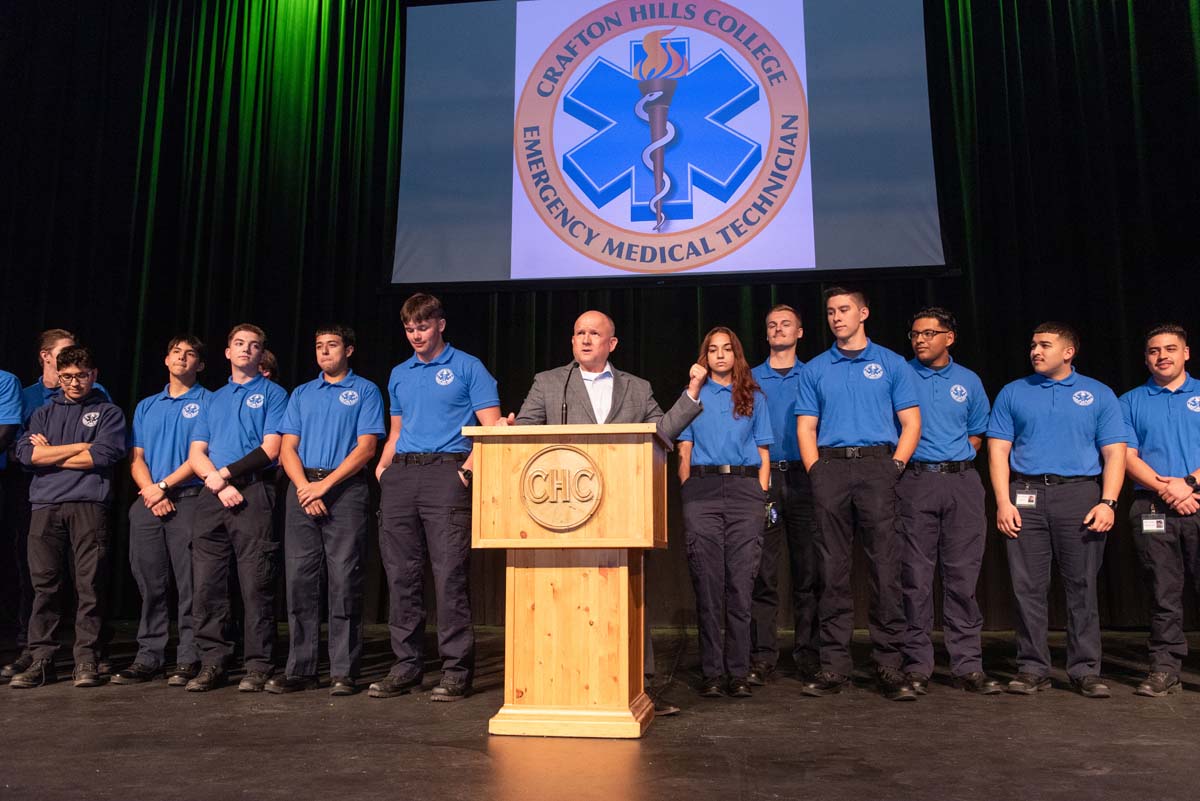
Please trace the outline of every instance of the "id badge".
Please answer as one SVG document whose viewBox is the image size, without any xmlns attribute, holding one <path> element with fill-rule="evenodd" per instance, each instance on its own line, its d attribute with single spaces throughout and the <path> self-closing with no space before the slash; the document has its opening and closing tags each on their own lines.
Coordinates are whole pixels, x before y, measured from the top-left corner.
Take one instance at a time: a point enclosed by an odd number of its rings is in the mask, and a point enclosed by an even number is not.
<svg viewBox="0 0 1200 801">
<path fill-rule="evenodd" d="M 1141 531 L 1144 534 L 1159 533 L 1165 533 L 1166 529 L 1166 515 L 1162 514 L 1145 514 L 1141 516 Z"/>
<path fill-rule="evenodd" d="M 1019 509 L 1037 509 L 1037 493 L 1033 491 L 1017 491 L 1015 494 L 1015 500 L 1014 505 Z"/>
</svg>

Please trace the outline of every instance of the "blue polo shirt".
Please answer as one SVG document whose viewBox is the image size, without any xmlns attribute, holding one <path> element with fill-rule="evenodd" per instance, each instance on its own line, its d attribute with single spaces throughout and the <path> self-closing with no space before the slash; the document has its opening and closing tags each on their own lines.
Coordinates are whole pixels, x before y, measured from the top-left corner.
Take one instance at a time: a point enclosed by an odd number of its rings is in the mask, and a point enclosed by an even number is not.
<svg viewBox="0 0 1200 801">
<path fill-rule="evenodd" d="M 709 378 L 701 388 L 699 397 L 704 409 L 677 438 L 681 441 L 694 442 L 690 463 L 694 465 L 740 465 L 759 466 L 762 462 L 757 450 L 757 446 L 769 446 L 774 442 L 767 399 L 762 392 L 755 392 L 753 411 L 751 417 L 734 417 L 732 386 L 722 386 Z"/>
<path fill-rule="evenodd" d="M 192 435 L 192 441 L 206 442 L 210 459 L 216 468 L 222 468 L 240 459 L 261 445 L 265 436 L 279 432 L 287 406 L 287 391 L 263 376 L 259 375 L 243 385 L 230 380 L 212 395 L 198 417 Z"/>
<path fill-rule="evenodd" d="M 169 385 L 161 392 L 143 399 L 135 408 L 131 441 L 132 446 L 143 449 L 144 457 L 154 482 L 162 481 L 186 461 L 195 426 L 212 393 L 196 383 L 183 395 L 172 397 L 169 392 Z M 188 486 L 202 483 L 198 477 L 192 477 L 178 486 Z"/>
<path fill-rule="evenodd" d="M 801 372 L 796 411 L 796 415 L 818 417 L 818 447 L 842 447 L 888 445 L 894 448 L 898 442 L 897 412 L 919 405 L 912 370 L 899 354 L 868 340 L 868 346 L 856 357 L 850 360 L 835 345 L 807 363 Z"/>
<path fill-rule="evenodd" d="M 1127 432 L 1116 396 L 1106 385 L 1077 373 L 1073 367 L 1068 378 L 1057 381 L 1035 374 L 1012 382 L 1004 387 L 994 402 L 987 437 L 1013 442 L 1010 458 L 1010 469 L 1027 474 L 1049 474 L 1069 476 L 1092 476 L 1101 474 L 1100 447 L 1127 441 Z"/>
<path fill-rule="evenodd" d="M 22 389 L 19 380 L 14 374 L 4 371 L 0 371 L 0 425 L 21 425 L 23 421 Z M 0 451 L 0 470 L 7 465 L 7 454 Z"/>
<path fill-rule="evenodd" d="M 497 382 L 478 359 L 446 344 L 442 352 L 427 364 L 414 355 L 393 369 L 388 384 L 391 415 L 402 417 L 401 432 L 396 445 L 396 453 L 439 453 L 468 452 L 471 448 L 469 440 L 461 435 L 461 427 L 476 424 L 475 412 L 499 405 Z"/>
<path fill-rule="evenodd" d="M 332 470 L 337 468 L 357 445 L 358 437 L 366 435 L 384 436 L 382 395 L 374 384 L 351 370 L 339 383 L 328 382 L 322 373 L 314 380 L 296 387 L 291 394 L 279 433 L 300 436 L 298 452 L 301 461 L 306 468 Z"/>
<path fill-rule="evenodd" d="M 915 374 L 921 414 L 921 437 L 912 459 L 927 462 L 967 461 L 975 459 L 976 453 L 967 437 L 983 435 L 988 428 L 990 405 L 981 381 L 974 372 L 956 363 L 952 357 L 949 364 L 939 370 L 927 367 L 914 357 L 909 363 Z"/>
<path fill-rule="evenodd" d="M 27 426 L 29 420 L 35 410 L 47 404 L 59 392 L 59 388 L 46 388 L 40 376 L 35 381 L 22 390 L 22 425 Z M 111 396 L 100 382 L 93 383 L 93 389 L 100 391 L 111 403 Z"/>
<path fill-rule="evenodd" d="M 797 461 L 801 459 L 798 444 L 795 405 L 803 362 L 797 359 L 792 368 L 782 376 L 769 363 L 769 359 L 753 369 L 752 374 L 766 398 L 771 428 L 774 440 L 770 448 L 770 460 L 775 461 Z"/>
<path fill-rule="evenodd" d="M 1119 400 L 1124 422 L 1129 429 L 1128 446 L 1138 451 L 1138 456 L 1163 477 L 1182 477 L 1200 467 L 1200 382 L 1187 374 L 1184 383 L 1174 392 L 1159 386 L 1152 380 L 1122 395 Z"/>
</svg>

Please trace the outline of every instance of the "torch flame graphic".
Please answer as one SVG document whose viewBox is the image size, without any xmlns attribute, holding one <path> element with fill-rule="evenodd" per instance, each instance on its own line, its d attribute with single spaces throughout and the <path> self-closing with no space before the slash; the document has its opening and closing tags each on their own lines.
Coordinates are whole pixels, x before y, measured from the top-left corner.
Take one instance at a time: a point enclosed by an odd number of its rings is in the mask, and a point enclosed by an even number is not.
<svg viewBox="0 0 1200 801">
<path fill-rule="evenodd" d="M 664 166 L 665 148 L 675 137 L 676 129 L 668 118 L 668 111 L 679 78 L 688 72 L 688 61 L 680 52 L 662 41 L 663 37 L 676 29 L 671 28 L 649 32 L 642 40 L 646 56 L 635 68 L 639 82 L 639 91 L 643 93 L 634 110 L 638 117 L 650 125 L 651 143 L 641 152 L 642 163 L 653 172 L 655 192 L 649 203 L 656 216 L 655 231 L 661 231 L 666 220 L 662 207 L 663 200 L 673 184 Z"/>
</svg>

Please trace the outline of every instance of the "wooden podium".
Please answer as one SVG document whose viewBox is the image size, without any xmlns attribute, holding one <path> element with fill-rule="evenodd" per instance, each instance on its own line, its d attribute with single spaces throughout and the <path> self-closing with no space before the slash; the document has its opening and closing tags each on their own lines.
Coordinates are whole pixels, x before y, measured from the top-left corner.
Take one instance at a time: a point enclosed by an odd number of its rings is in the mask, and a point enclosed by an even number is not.
<svg viewBox="0 0 1200 801">
<path fill-rule="evenodd" d="M 464 427 L 463 434 L 473 439 L 473 548 L 506 548 L 505 704 L 488 724 L 491 734 L 578 737 L 637 738 L 653 720 L 653 704 L 643 690 L 643 549 L 667 547 L 666 502 L 666 457 L 671 445 L 658 435 L 654 424 L 614 424 L 489 427 Z"/>
</svg>

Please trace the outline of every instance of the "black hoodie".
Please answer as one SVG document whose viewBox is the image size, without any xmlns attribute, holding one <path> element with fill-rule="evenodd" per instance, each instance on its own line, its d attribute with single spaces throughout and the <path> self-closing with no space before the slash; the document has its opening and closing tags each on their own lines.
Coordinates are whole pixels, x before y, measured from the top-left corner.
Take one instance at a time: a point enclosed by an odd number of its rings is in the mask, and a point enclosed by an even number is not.
<svg viewBox="0 0 1200 801">
<path fill-rule="evenodd" d="M 110 496 L 112 465 L 124 457 L 126 450 L 126 423 L 122 410 L 109 401 L 103 392 L 94 389 L 79 402 L 72 402 L 58 392 L 43 406 L 35 410 L 16 447 L 17 458 L 25 465 L 32 467 L 33 446 L 29 438 L 35 434 L 43 434 L 53 446 L 85 442 L 93 443 L 90 452 L 94 467 L 87 470 L 72 469 L 55 466 L 35 466 L 29 497 L 33 510 L 64 502 L 86 502 L 107 503 Z"/>
</svg>

